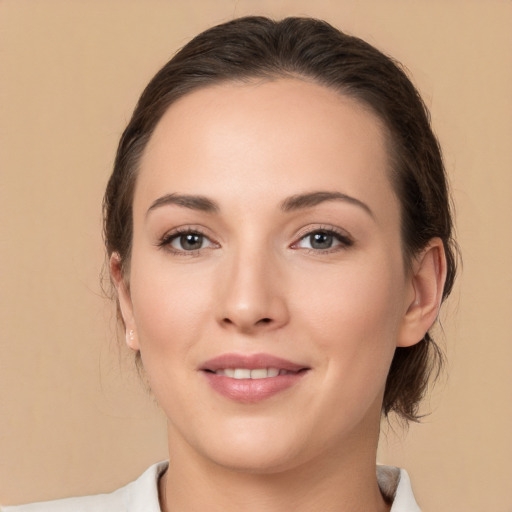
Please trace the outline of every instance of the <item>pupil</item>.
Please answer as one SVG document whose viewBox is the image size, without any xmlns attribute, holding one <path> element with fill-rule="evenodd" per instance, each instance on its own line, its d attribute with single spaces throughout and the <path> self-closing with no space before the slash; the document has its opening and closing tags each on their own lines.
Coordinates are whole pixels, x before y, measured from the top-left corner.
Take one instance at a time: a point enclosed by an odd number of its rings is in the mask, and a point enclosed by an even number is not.
<svg viewBox="0 0 512 512">
<path fill-rule="evenodd" d="M 203 239 L 202 235 L 196 234 L 189 234 L 185 235 L 182 235 L 180 241 L 183 249 L 188 250 L 193 250 L 201 248 Z"/>
<path fill-rule="evenodd" d="M 333 240 L 333 236 L 327 233 L 323 232 L 319 232 L 311 235 L 311 246 L 316 249 L 320 249 L 331 248 Z"/>
</svg>

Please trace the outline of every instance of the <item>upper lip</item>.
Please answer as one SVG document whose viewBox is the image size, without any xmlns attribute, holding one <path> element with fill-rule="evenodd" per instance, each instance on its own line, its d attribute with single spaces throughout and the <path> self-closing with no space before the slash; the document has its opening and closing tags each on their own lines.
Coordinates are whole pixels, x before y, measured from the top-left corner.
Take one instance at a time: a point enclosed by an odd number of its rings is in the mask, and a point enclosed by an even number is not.
<svg viewBox="0 0 512 512">
<path fill-rule="evenodd" d="M 203 370 L 208 370 L 214 372 L 221 369 L 232 368 L 256 369 L 267 368 L 275 368 L 292 372 L 297 372 L 304 369 L 309 369 L 306 365 L 299 364 L 288 360 L 271 355 L 262 353 L 256 354 L 248 354 L 226 353 L 208 360 L 198 369 Z"/>
</svg>

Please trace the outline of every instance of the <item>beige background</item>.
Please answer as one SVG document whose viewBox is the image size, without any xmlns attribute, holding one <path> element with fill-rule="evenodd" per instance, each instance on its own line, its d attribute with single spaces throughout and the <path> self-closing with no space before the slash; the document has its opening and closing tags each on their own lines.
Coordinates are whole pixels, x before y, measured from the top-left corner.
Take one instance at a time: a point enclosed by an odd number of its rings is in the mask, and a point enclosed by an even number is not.
<svg viewBox="0 0 512 512">
<path fill-rule="evenodd" d="M 407 435 L 399 431 L 382 436 L 379 460 L 408 468 L 423 512 L 512 512 L 512 270 L 512 1 L 352 0 L 265 1 L 203 0 L 174 1 L 152 0 L 0 0 L 0 299 L 0 502 L 7 504 L 108 491 L 137 476 L 148 464 L 166 457 L 164 420 L 150 397 L 145 396 L 125 352 L 117 348 L 112 306 L 102 295 L 98 280 L 103 260 L 100 232 L 100 203 L 119 136 L 145 83 L 173 52 L 203 28 L 242 14 L 309 15 L 325 18 L 340 28 L 363 37 L 408 65 L 432 112 L 433 123 L 443 145 L 457 209 L 458 238 L 464 255 L 464 269 L 455 293 L 443 314 L 448 371 L 426 408 L 434 412 L 420 425 L 413 425 Z"/>
</svg>

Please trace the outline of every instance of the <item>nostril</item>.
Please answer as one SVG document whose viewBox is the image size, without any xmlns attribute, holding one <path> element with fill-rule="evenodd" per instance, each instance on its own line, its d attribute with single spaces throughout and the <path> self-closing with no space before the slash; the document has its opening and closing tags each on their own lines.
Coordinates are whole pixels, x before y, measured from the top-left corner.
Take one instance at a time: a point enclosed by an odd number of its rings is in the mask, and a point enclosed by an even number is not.
<svg viewBox="0 0 512 512">
<path fill-rule="evenodd" d="M 243 330 L 251 329 L 256 327 L 260 327 L 271 324 L 275 321 L 272 318 L 266 317 L 258 319 L 260 320 L 254 321 L 239 319 L 237 322 L 237 319 L 233 319 L 229 317 L 224 317 L 222 320 L 222 324 L 225 326 L 236 326 Z"/>
</svg>

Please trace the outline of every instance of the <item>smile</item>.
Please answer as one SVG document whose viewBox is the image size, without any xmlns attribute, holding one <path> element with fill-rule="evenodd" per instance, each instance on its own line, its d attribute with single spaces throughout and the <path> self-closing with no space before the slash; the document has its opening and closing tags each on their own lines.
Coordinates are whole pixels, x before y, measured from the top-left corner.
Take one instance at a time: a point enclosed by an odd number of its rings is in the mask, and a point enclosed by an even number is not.
<svg viewBox="0 0 512 512">
<path fill-rule="evenodd" d="M 255 403 L 265 400 L 297 385 L 308 372 L 310 368 L 304 365 L 266 354 L 224 354 L 206 362 L 199 369 L 206 379 L 211 388 L 217 393 L 230 400 L 243 403 Z"/>
<path fill-rule="evenodd" d="M 219 369 L 214 372 L 217 375 L 225 376 L 230 378 L 237 379 L 263 379 L 276 377 L 280 375 L 284 375 L 294 373 L 287 370 L 275 368 L 260 368 L 256 369 L 240 368 L 227 368 L 225 369 Z"/>
</svg>

